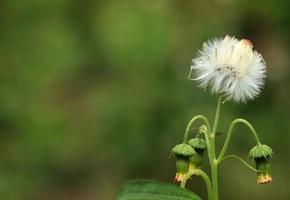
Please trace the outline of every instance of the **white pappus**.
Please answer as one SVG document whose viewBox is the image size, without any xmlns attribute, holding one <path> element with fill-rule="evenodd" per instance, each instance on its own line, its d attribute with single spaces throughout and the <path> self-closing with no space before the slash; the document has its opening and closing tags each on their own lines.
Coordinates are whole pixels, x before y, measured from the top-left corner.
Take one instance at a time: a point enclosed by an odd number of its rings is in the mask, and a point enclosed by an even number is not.
<svg viewBox="0 0 290 200">
<path fill-rule="evenodd" d="M 245 102 L 258 96 L 261 90 L 264 85 L 264 81 L 266 77 L 266 64 L 263 58 L 257 51 L 253 50 L 253 46 L 251 42 L 245 39 L 239 40 L 234 37 L 227 36 L 223 39 L 216 39 L 204 43 L 202 48 L 199 52 L 198 57 L 194 59 L 190 70 L 189 79 L 198 81 L 200 87 L 205 88 L 210 87 L 213 93 L 224 95 L 227 100 L 232 100 L 236 102 Z"/>
</svg>

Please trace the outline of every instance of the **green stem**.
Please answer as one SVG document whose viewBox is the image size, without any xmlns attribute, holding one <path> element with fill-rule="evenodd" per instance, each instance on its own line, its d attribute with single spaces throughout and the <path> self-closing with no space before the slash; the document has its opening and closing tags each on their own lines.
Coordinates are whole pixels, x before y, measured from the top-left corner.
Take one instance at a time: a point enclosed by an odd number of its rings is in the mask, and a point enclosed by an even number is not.
<svg viewBox="0 0 290 200">
<path fill-rule="evenodd" d="M 222 96 L 219 96 L 218 98 L 218 102 L 215 115 L 215 119 L 212 132 L 212 135 L 215 136 L 218 124 L 220 113 L 221 106 L 222 102 Z"/>
<path fill-rule="evenodd" d="M 191 129 L 191 127 L 196 120 L 200 119 L 204 121 L 206 126 L 209 132 L 210 130 L 210 128 L 209 123 L 206 117 L 202 115 L 196 115 L 198 116 L 194 116 L 189 122 L 187 126 L 185 131 L 183 143 L 187 143 L 189 134 Z"/>
<path fill-rule="evenodd" d="M 249 164 L 244 160 L 238 156 L 236 155 L 226 155 L 228 156 L 224 156 L 218 163 L 220 163 L 225 160 L 229 158 L 233 158 L 237 159 L 243 163 L 244 165 L 250 169 L 255 172 L 259 172 L 259 170 L 257 170 Z"/>
<path fill-rule="evenodd" d="M 208 195 L 208 199 L 211 200 L 212 200 L 212 195 L 211 197 L 212 191 L 212 187 L 210 179 L 208 176 L 203 170 L 199 169 L 194 169 L 196 170 L 192 170 L 187 173 L 185 177 L 181 183 L 180 187 L 184 189 L 187 182 L 189 178 L 190 179 L 192 175 L 198 175 L 202 177 L 205 182 L 207 189 Z"/>
<path fill-rule="evenodd" d="M 222 96 L 219 96 L 215 115 L 214 123 L 212 131 L 210 135 L 210 142 L 209 157 L 211 169 L 212 187 L 212 199 L 214 200 L 218 200 L 218 163 L 216 159 L 215 144 L 215 137 L 219 119 L 221 106 L 222 102 Z"/>
<path fill-rule="evenodd" d="M 212 178 L 211 176 L 212 182 L 212 199 L 214 200 L 218 200 L 218 195 L 219 197 L 218 192 L 218 166 L 215 162 L 212 166 L 211 164 L 211 170 Z"/>
<path fill-rule="evenodd" d="M 258 136 L 253 126 L 247 121 L 243 119 L 239 118 L 234 120 L 233 120 L 230 126 L 227 134 L 226 139 L 220 154 L 217 160 L 218 160 L 218 162 L 222 159 L 226 152 L 230 141 L 232 136 L 233 130 L 236 124 L 238 123 L 242 123 L 246 125 L 251 131 L 257 143 L 260 144 L 260 141 Z"/>
</svg>

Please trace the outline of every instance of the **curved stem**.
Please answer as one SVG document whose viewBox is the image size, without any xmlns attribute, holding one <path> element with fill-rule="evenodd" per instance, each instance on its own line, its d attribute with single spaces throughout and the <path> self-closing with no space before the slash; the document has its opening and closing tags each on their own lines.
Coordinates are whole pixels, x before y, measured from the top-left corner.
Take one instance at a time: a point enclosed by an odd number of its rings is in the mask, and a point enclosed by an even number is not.
<svg viewBox="0 0 290 200">
<path fill-rule="evenodd" d="M 220 163 L 226 159 L 230 158 L 234 158 L 240 161 L 247 167 L 253 171 L 255 172 L 259 172 L 259 170 L 257 170 L 249 164 L 244 160 L 238 156 L 236 155 L 226 155 L 228 156 L 224 156 L 219 162 Z"/>
<path fill-rule="evenodd" d="M 197 175 L 202 177 L 206 185 L 208 194 L 208 199 L 211 200 L 212 200 L 212 187 L 210 179 L 208 176 L 203 170 L 199 169 L 194 169 L 196 170 L 192 170 L 187 173 L 185 177 L 181 183 L 180 187 L 185 188 L 186 182 L 187 184 L 188 179 L 190 179 L 192 175 Z"/>
<path fill-rule="evenodd" d="M 246 125 L 251 131 L 257 143 L 260 144 L 260 141 L 258 136 L 253 126 L 247 121 L 243 119 L 239 118 L 234 120 L 233 120 L 230 126 L 227 134 L 226 139 L 220 154 L 217 160 L 220 161 L 222 159 L 226 152 L 230 141 L 232 136 L 233 130 L 236 124 L 238 123 L 242 123 Z"/>
<path fill-rule="evenodd" d="M 185 144 L 188 140 L 189 133 L 192 125 L 196 120 L 201 119 L 205 122 L 205 124 L 209 131 L 210 131 L 210 128 L 209 123 L 206 117 L 202 115 L 196 115 L 198 116 L 194 116 L 189 122 L 186 128 L 183 141 Z"/>
</svg>

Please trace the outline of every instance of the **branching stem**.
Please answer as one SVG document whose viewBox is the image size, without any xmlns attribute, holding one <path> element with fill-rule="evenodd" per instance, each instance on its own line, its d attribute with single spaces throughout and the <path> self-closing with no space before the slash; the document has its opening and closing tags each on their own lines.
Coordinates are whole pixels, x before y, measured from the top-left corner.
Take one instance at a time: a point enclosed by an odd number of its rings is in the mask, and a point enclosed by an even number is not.
<svg viewBox="0 0 290 200">
<path fill-rule="evenodd" d="M 202 115 L 196 115 L 198 116 L 194 116 L 189 122 L 185 130 L 183 142 L 186 143 L 187 143 L 189 134 L 192 126 L 196 120 L 200 119 L 203 120 L 209 132 L 210 130 L 210 128 L 209 123 L 206 117 Z"/>
<path fill-rule="evenodd" d="M 196 170 L 192 170 L 187 173 L 185 177 L 181 183 L 180 187 L 185 188 L 185 186 L 189 178 L 190 179 L 193 175 L 197 175 L 202 177 L 206 185 L 208 194 L 208 199 L 211 200 L 212 200 L 212 195 L 211 197 L 212 191 L 212 187 L 210 179 L 208 176 L 203 170 L 199 169 L 194 169 Z"/>
<path fill-rule="evenodd" d="M 204 180 L 206 184 L 208 193 L 208 200 L 219 200 L 218 187 L 218 165 L 226 159 L 231 158 L 235 158 L 241 162 L 250 169 L 255 172 L 260 172 L 257 170 L 240 157 L 236 155 L 229 155 L 225 156 L 230 141 L 232 136 L 233 130 L 236 124 L 241 123 L 245 124 L 249 129 L 253 135 L 257 143 L 260 144 L 259 138 L 253 126 L 247 121 L 243 119 L 239 118 L 232 121 L 229 128 L 223 147 L 218 157 L 216 156 L 215 139 L 216 134 L 218 126 L 219 119 L 222 102 L 222 98 L 221 94 L 218 98 L 218 101 L 214 121 L 212 129 L 211 128 L 208 121 L 206 117 L 202 115 L 198 115 L 192 118 L 189 122 L 186 128 L 184 136 L 183 143 L 187 143 L 190 131 L 192 130 L 192 126 L 196 120 L 201 120 L 205 123 L 206 129 L 204 132 L 205 136 L 211 170 L 211 179 L 205 172 L 200 169 L 192 170 L 187 173 L 185 177 L 181 182 L 180 187 L 185 188 L 186 183 L 191 176 L 196 175 L 200 175 Z"/>
<path fill-rule="evenodd" d="M 229 158 L 233 158 L 238 160 L 244 164 L 244 165 L 250 169 L 255 172 L 259 172 L 259 170 L 257 170 L 249 164 L 244 160 L 238 156 L 236 155 L 228 155 L 226 156 L 225 156 L 218 162 L 219 164 L 223 161 Z"/>
<path fill-rule="evenodd" d="M 233 120 L 230 126 L 227 134 L 226 139 L 220 154 L 217 160 L 218 160 L 218 162 L 222 159 L 226 152 L 230 141 L 232 136 L 233 130 L 236 124 L 241 123 L 245 124 L 250 130 L 254 137 L 257 143 L 260 144 L 260 141 L 258 136 L 254 128 L 247 120 L 239 118 Z"/>
</svg>

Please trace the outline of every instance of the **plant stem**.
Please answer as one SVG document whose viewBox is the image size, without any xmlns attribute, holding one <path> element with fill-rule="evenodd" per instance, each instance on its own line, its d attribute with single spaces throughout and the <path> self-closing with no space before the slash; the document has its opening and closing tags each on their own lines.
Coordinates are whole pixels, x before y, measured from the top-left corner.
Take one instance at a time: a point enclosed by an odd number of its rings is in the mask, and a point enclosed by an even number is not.
<svg viewBox="0 0 290 200">
<path fill-rule="evenodd" d="M 199 175 L 203 178 L 205 182 L 207 187 L 208 197 L 209 200 L 212 200 L 212 195 L 211 197 L 212 191 L 212 187 L 211 182 L 208 176 L 203 170 L 199 169 L 194 169 L 196 170 L 189 171 L 186 175 L 182 182 L 181 183 L 180 187 L 184 189 L 188 179 L 193 175 Z"/>
<path fill-rule="evenodd" d="M 244 164 L 244 165 L 250 169 L 255 172 L 259 172 L 260 171 L 256 169 L 249 164 L 244 160 L 238 156 L 236 155 L 229 155 L 225 156 L 220 160 L 217 162 L 220 163 L 225 160 L 229 158 L 234 158 L 238 160 Z"/>
<path fill-rule="evenodd" d="M 218 200 L 218 163 L 216 159 L 215 144 L 215 137 L 219 119 L 221 106 L 222 102 L 222 96 L 219 96 L 215 115 L 214 123 L 212 131 L 210 135 L 210 148 L 209 157 L 211 169 L 212 187 L 212 200 Z"/>
<path fill-rule="evenodd" d="M 215 136 L 218 124 L 220 113 L 221 106 L 222 102 L 222 96 L 219 96 L 218 99 L 217 107 L 216 110 L 214 123 L 212 133 L 213 136 Z"/>
<path fill-rule="evenodd" d="M 190 130 L 191 130 L 191 127 L 196 120 L 200 119 L 204 121 L 207 128 L 208 130 L 209 128 L 208 132 L 209 130 L 210 132 L 210 128 L 209 123 L 206 117 L 202 115 L 196 115 L 198 116 L 194 116 L 189 122 L 186 128 L 184 136 L 183 143 L 187 143 Z"/>
<path fill-rule="evenodd" d="M 218 167 L 216 163 L 215 162 L 212 166 L 211 164 L 212 183 L 212 199 L 214 200 L 218 200 Z"/>
<path fill-rule="evenodd" d="M 258 172 L 258 171 L 241 158 L 235 155 L 230 155 L 224 156 L 227 150 L 229 143 L 231 139 L 234 127 L 238 123 L 242 123 L 246 125 L 251 131 L 257 143 L 260 144 L 259 138 L 253 126 L 247 121 L 239 118 L 232 121 L 227 134 L 226 139 L 220 154 L 219 154 L 218 158 L 216 157 L 215 138 L 217 130 L 222 102 L 222 96 L 219 96 L 218 99 L 216 111 L 213 125 L 212 130 L 206 117 L 202 115 L 198 115 L 192 118 L 189 122 L 186 128 L 183 141 L 185 143 L 187 143 L 190 130 L 192 125 L 195 121 L 199 119 L 203 120 L 207 128 L 206 134 L 205 135 L 206 143 L 208 150 L 208 154 L 211 170 L 211 181 L 205 172 L 199 169 L 193 170 L 188 172 L 185 177 L 181 182 L 180 187 L 185 188 L 186 183 L 189 178 L 193 175 L 201 175 L 207 185 L 208 197 L 209 200 L 219 200 L 218 181 L 218 165 L 224 160 L 228 158 L 233 158 L 237 159 L 253 171 Z"/>
<path fill-rule="evenodd" d="M 242 123 L 246 125 L 251 131 L 257 143 L 260 144 L 260 141 L 258 136 L 253 126 L 247 121 L 243 119 L 239 118 L 238 118 L 234 120 L 233 120 L 230 126 L 227 134 L 226 139 L 220 154 L 217 160 L 218 160 L 218 162 L 223 159 L 223 155 L 224 156 L 226 152 L 230 141 L 232 136 L 233 130 L 236 124 L 238 123 Z"/>
</svg>

